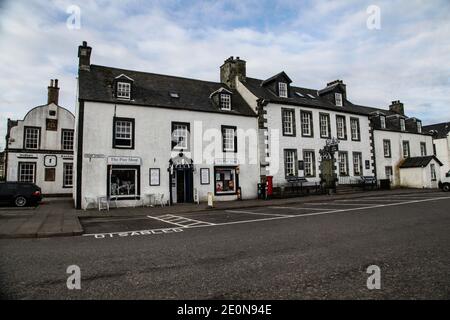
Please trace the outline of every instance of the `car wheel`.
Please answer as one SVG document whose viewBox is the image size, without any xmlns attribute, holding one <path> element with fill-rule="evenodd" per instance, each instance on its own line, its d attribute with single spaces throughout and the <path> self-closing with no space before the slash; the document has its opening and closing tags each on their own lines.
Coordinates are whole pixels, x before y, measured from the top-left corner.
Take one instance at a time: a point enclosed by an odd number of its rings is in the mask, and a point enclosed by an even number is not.
<svg viewBox="0 0 450 320">
<path fill-rule="evenodd" d="M 15 198 L 15 205 L 18 207 L 23 207 L 27 204 L 27 200 L 26 198 L 22 196 L 19 196 Z"/>
<path fill-rule="evenodd" d="M 442 191 L 449 192 L 450 190 L 450 184 L 445 184 L 442 189 L 444 190 Z"/>
</svg>

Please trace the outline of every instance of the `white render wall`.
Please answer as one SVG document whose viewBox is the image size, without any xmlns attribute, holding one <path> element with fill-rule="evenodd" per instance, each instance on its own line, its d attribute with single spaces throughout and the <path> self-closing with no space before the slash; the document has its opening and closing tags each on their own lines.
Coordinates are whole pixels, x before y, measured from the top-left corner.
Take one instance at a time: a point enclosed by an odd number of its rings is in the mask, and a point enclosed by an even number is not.
<svg viewBox="0 0 450 320">
<path fill-rule="evenodd" d="M 373 164 L 371 150 L 370 129 L 368 117 L 342 112 L 338 112 L 322 109 L 276 104 L 268 104 L 265 108 L 267 111 L 267 125 L 269 132 L 270 162 L 271 169 L 278 165 L 278 170 L 267 174 L 273 176 L 274 185 L 286 183 L 284 165 L 284 149 L 297 149 L 298 160 L 303 160 L 303 150 L 315 150 L 316 178 L 308 178 L 309 181 L 320 181 L 319 172 L 320 156 L 319 152 L 325 145 L 327 139 L 320 137 L 319 113 L 327 113 L 330 115 L 331 129 L 331 137 L 337 137 L 336 119 L 336 115 L 346 116 L 347 140 L 341 140 L 339 144 L 339 151 L 348 151 L 348 156 L 349 170 L 350 176 L 353 176 L 353 152 L 358 152 L 362 153 L 363 176 L 373 176 Z M 282 128 L 281 109 L 284 108 L 295 109 L 296 137 L 282 136 Z M 300 110 L 309 111 L 313 113 L 313 138 L 302 137 L 301 128 Z M 361 141 L 351 141 L 350 118 L 359 118 L 360 127 Z M 370 168 L 366 170 L 365 163 L 366 159 L 370 161 Z M 272 131 L 272 129 L 278 129 L 278 133 Z M 278 147 L 275 145 L 279 139 Z M 302 171 L 298 173 L 302 176 Z"/>
<path fill-rule="evenodd" d="M 202 146 L 197 135 L 201 132 L 196 129 L 201 121 L 203 133 L 210 129 L 221 130 L 222 125 L 236 126 L 239 134 L 239 129 L 251 130 L 257 133 L 257 117 L 251 117 L 162 108 L 124 105 L 117 105 L 116 116 L 135 119 L 135 149 L 112 149 L 112 143 L 114 108 L 114 104 L 91 102 L 85 102 L 84 107 L 82 194 L 82 208 L 86 208 L 85 197 L 95 197 L 107 194 L 107 156 L 127 156 L 138 157 L 142 159 L 140 174 L 141 187 L 140 191 L 142 195 L 147 193 L 164 194 L 165 200 L 169 200 L 169 174 L 167 170 L 170 158 L 176 156 L 179 152 L 171 152 L 171 128 L 172 122 L 189 122 L 191 131 L 190 150 L 184 154 L 191 159 L 193 149 L 205 150 L 210 143 L 204 140 Z M 250 153 L 248 149 L 248 143 L 244 145 L 238 141 L 238 151 L 245 149 L 246 158 L 240 164 L 239 185 L 242 189 L 242 195 L 244 199 L 257 198 L 257 185 L 259 178 L 259 164 L 257 143 L 253 143 L 256 149 Z M 214 163 L 208 163 L 203 159 L 202 164 L 195 164 L 194 181 L 194 186 L 198 191 L 200 201 L 206 201 L 208 192 L 214 193 Z M 160 168 L 160 186 L 149 186 L 149 168 Z M 200 168 L 210 168 L 210 185 L 200 185 Z M 215 196 L 215 201 L 233 200 L 237 197 L 233 196 Z M 88 154 L 103 154 L 106 158 L 89 159 L 84 156 Z M 134 205 L 131 201 L 121 200 L 119 206 L 127 206 Z M 222 143 L 221 138 L 217 145 L 222 151 Z M 199 161 L 193 157 L 194 162 Z M 249 164 L 250 160 L 254 164 Z"/>
<path fill-rule="evenodd" d="M 400 185 L 400 171 L 399 166 L 403 158 L 402 141 L 409 141 L 410 147 L 410 157 L 416 157 L 421 156 L 421 151 L 420 146 L 421 142 L 426 142 L 427 155 L 433 155 L 433 146 L 432 137 L 427 135 L 402 132 L 375 130 L 374 133 L 377 176 L 378 179 L 386 179 L 385 167 L 391 166 L 393 170 L 393 180 L 391 185 L 394 187 Z M 391 140 L 391 158 L 384 158 L 383 140 Z"/>
<path fill-rule="evenodd" d="M 72 194 L 72 188 L 63 187 L 63 163 L 73 163 L 73 155 L 61 152 L 57 152 L 62 150 L 61 141 L 61 135 L 62 129 L 74 129 L 74 115 L 66 109 L 51 103 L 51 104 L 36 107 L 30 110 L 26 115 L 23 120 L 19 120 L 17 126 L 11 128 L 8 149 L 16 149 L 18 152 L 8 151 L 7 177 L 7 181 L 18 181 L 18 168 L 19 162 L 36 162 L 36 183 L 42 190 L 42 194 Z M 23 150 L 23 143 L 24 127 L 28 126 L 40 127 L 40 146 L 39 150 Z M 55 168 L 55 181 L 45 181 L 45 174 L 44 157 L 48 155 L 55 155 L 57 158 L 57 164 Z M 50 131 L 46 130 L 46 118 L 58 120 L 57 131 Z M 57 112 L 55 116 L 50 116 L 48 112 L 52 110 Z"/>
<path fill-rule="evenodd" d="M 433 140 L 434 145 L 435 143 L 436 149 L 436 154 L 437 158 L 441 161 L 443 165 L 441 168 L 441 178 L 445 177 L 445 175 L 450 169 L 450 136 L 447 136 L 447 138 Z"/>
<path fill-rule="evenodd" d="M 441 168 L 437 162 L 433 159 L 427 167 L 421 168 L 404 168 L 400 169 L 400 186 L 408 188 L 425 188 L 429 189 L 431 188 L 435 189 L 438 188 L 438 181 L 432 181 L 431 174 L 431 169 L 430 165 L 434 163 L 436 170 L 436 176 L 439 177 Z"/>
</svg>

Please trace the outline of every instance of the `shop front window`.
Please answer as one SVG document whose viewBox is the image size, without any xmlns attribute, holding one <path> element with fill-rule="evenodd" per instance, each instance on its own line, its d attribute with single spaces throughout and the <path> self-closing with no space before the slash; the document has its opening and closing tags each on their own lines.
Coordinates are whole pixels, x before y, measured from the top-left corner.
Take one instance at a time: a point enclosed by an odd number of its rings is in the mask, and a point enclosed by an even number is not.
<svg viewBox="0 0 450 320">
<path fill-rule="evenodd" d="M 111 197 L 124 198 L 133 198 L 139 196 L 139 173 L 137 168 L 127 168 L 113 167 L 110 169 L 109 182 L 109 194 Z"/>
<path fill-rule="evenodd" d="M 215 191 L 216 195 L 236 194 L 236 171 L 235 169 L 227 168 L 216 168 L 215 171 Z"/>
</svg>

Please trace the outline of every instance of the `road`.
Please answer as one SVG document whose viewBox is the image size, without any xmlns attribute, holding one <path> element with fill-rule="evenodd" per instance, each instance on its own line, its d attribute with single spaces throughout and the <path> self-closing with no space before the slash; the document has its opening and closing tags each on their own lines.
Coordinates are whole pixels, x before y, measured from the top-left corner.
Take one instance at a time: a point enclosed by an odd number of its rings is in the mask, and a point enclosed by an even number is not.
<svg viewBox="0 0 450 320">
<path fill-rule="evenodd" d="M 122 219 L 94 219 L 83 221 L 87 234 L 83 236 L 63 238 L 0 240 L 0 280 L 2 297 L 21 299 L 76 299 L 83 298 L 114 299 L 450 299 L 450 194 L 437 192 L 430 194 L 395 195 L 384 197 L 371 197 L 278 207 L 248 208 L 240 210 L 187 213 L 177 216 L 169 215 Z M 81 290 L 68 290 L 66 268 L 75 264 L 81 268 Z M 381 290 L 369 290 L 366 285 L 368 275 L 367 266 L 376 265 L 381 269 Z"/>
</svg>

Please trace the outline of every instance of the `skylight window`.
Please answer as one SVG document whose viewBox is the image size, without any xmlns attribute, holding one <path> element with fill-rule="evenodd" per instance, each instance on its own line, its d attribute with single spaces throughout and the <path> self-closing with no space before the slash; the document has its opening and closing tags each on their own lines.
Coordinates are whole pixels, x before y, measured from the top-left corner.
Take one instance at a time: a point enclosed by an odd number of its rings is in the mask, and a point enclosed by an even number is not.
<svg viewBox="0 0 450 320">
<path fill-rule="evenodd" d="M 170 95 L 171 98 L 175 98 L 178 99 L 179 98 L 179 94 L 174 92 L 171 92 Z"/>
<path fill-rule="evenodd" d="M 315 97 L 313 95 L 309 94 L 307 94 L 307 96 L 313 99 L 315 99 Z"/>
<path fill-rule="evenodd" d="M 300 97 L 304 97 L 304 95 L 298 92 L 295 92 L 296 95 Z"/>
</svg>

